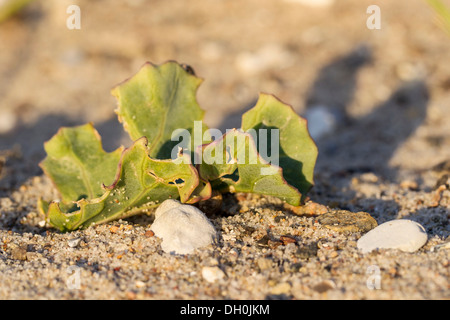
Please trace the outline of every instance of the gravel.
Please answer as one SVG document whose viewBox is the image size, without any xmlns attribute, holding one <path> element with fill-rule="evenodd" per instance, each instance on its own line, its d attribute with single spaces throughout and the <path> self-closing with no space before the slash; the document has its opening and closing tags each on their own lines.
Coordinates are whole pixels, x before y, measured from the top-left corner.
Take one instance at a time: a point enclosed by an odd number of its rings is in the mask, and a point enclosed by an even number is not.
<svg viewBox="0 0 450 320">
<path fill-rule="evenodd" d="M 153 218 L 152 214 L 140 216 L 69 233 L 62 233 L 38 226 L 41 219 L 34 211 L 35 202 L 42 192 L 42 185 L 50 185 L 46 177 L 30 179 L 22 190 L 13 192 L 9 198 L 1 198 L 1 224 L 11 226 L 0 231 L 1 239 L 0 281 L 4 284 L 0 289 L 0 297 L 4 299 L 32 299 L 36 298 L 59 299 L 290 299 L 399 299 L 407 298 L 439 299 L 448 297 L 449 261 L 449 249 L 434 249 L 445 242 L 439 234 L 445 231 L 445 227 L 433 227 L 427 244 L 413 254 L 395 250 L 379 250 L 363 255 L 355 244 L 364 232 L 354 231 L 339 232 L 321 224 L 318 216 L 291 214 L 278 199 L 242 194 L 225 196 L 220 212 L 209 217 L 219 233 L 219 243 L 201 248 L 189 255 L 176 255 L 163 252 L 160 239 L 149 231 Z M 371 290 L 366 283 L 371 275 L 370 268 L 380 268 L 382 290 Z M 78 277 L 79 287 L 73 288 L 74 277 Z"/>
</svg>

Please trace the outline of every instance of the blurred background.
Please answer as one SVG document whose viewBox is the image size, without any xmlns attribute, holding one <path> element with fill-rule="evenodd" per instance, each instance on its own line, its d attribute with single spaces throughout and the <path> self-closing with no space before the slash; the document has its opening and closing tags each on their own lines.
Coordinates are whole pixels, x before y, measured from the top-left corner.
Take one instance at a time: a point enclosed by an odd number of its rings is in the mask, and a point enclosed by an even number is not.
<svg viewBox="0 0 450 320">
<path fill-rule="evenodd" d="M 440 26 L 436 14 L 426 1 L 349 0 L 132 0 L 35 0 L 0 22 L 0 155 L 7 159 L 1 182 L 3 188 L 17 186 L 30 176 L 42 174 L 37 164 L 46 156 L 42 145 L 62 126 L 73 126 L 92 121 L 102 136 L 106 150 L 110 151 L 121 144 L 128 146 L 129 142 L 115 116 L 116 101 L 110 94 L 111 88 L 132 75 L 147 61 L 158 64 L 171 60 L 189 64 L 204 81 L 198 92 L 199 103 L 206 112 L 205 120 L 208 126 L 221 129 L 240 127 L 241 113 L 253 106 L 260 92 L 272 93 L 309 119 L 311 133 L 319 146 L 318 172 L 371 171 L 393 177 L 398 170 L 424 170 L 450 158 L 450 38 Z M 79 5 L 81 12 L 81 28 L 71 30 L 66 26 L 71 14 L 66 11 L 70 5 Z M 380 9 L 380 29 L 369 29 L 367 8 L 375 3 Z M 0 5 L 21 1 L 0 0 Z"/>
</svg>

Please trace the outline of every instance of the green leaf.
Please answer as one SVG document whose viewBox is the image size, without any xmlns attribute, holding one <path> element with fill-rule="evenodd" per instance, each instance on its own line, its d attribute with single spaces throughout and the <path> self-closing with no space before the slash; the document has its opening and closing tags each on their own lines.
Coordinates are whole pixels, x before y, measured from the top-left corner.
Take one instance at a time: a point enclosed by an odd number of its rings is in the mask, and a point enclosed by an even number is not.
<svg viewBox="0 0 450 320">
<path fill-rule="evenodd" d="M 292 107 L 282 102 L 272 95 L 265 94 L 261 94 L 255 106 L 243 115 L 242 120 L 242 130 L 247 131 L 251 129 L 256 131 L 257 140 L 261 141 L 262 138 L 260 129 L 279 129 L 279 165 L 283 170 L 283 175 L 287 182 L 299 190 L 304 196 L 313 185 L 314 168 L 318 153 L 317 147 L 309 134 L 307 127 L 307 121 L 296 114 Z M 270 154 L 272 150 L 270 148 L 266 154 Z"/>
<path fill-rule="evenodd" d="M 111 184 L 117 171 L 117 167 L 123 148 L 122 146 L 113 152 L 107 153 L 103 150 L 100 136 L 91 123 L 85 125 L 72 128 L 62 128 L 48 141 L 44 145 L 47 156 L 40 164 L 45 174 L 51 178 L 62 197 L 62 202 L 66 204 L 85 198 L 92 199 L 103 195 L 104 191 L 101 186 Z"/>
<path fill-rule="evenodd" d="M 297 189 L 287 184 L 284 178 L 281 168 L 268 163 L 258 154 L 255 143 L 252 136 L 239 130 L 234 129 L 228 131 L 223 137 L 211 143 L 201 147 L 202 157 L 203 162 L 198 167 L 201 178 L 211 181 L 213 188 L 223 192 L 227 191 L 232 192 L 250 192 L 274 196 L 279 198 L 293 205 L 300 205 L 301 195 Z"/>
<path fill-rule="evenodd" d="M 181 160 L 180 161 L 148 159 L 149 162 L 147 171 L 155 178 L 157 182 L 174 185 L 178 188 L 180 200 L 182 202 L 189 202 L 191 195 L 199 185 L 199 177 L 197 171 L 193 166 L 189 164 L 189 159 L 185 156 L 181 155 L 177 160 Z"/>
<path fill-rule="evenodd" d="M 62 231 L 69 231 L 86 227 L 93 224 L 102 223 L 130 216 L 147 211 L 166 199 L 173 198 L 188 201 L 191 193 L 197 188 L 199 181 L 196 169 L 192 165 L 183 163 L 176 164 L 171 160 L 155 160 L 148 157 L 147 139 L 144 137 L 139 139 L 129 148 L 124 151 L 119 162 L 118 171 L 112 184 L 108 186 L 102 186 L 103 192 L 102 196 L 91 199 L 82 199 L 75 202 L 77 210 L 71 211 L 65 206 L 57 202 L 46 203 L 45 201 L 40 201 L 39 206 L 40 211 L 47 215 L 47 219 L 50 224 Z"/>
<path fill-rule="evenodd" d="M 199 128 L 194 128 L 195 121 L 202 121 L 204 112 L 199 106 L 196 100 L 196 91 L 203 80 L 195 76 L 190 68 L 186 70 L 176 62 L 171 61 L 158 66 L 148 63 L 143 66 L 137 74 L 114 88 L 111 93 L 118 99 L 118 107 L 116 111 L 120 120 L 133 141 L 146 136 L 150 142 L 149 147 L 151 157 L 161 159 L 170 159 L 172 151 L 176 148 L 178 141 L 171 141 L 172 135 L 177 129 L 187 130 L 189 137 L 195 136 L 200 141 L 183 141 L 184 148 L 189 150 L 210 140 L 207 136 L 203 140 L 203 135 L 207 128 L 203 123 L 197 123 Z"/>
<path fill-rule="evenodd" d="M 442 1 L 438 0 L 427 0 L 428 3 L 433 9 L 436 13 L 439 21 L 442 27 L 447 33 L 449 36 L 450 34 L 450 8 L 443 3 Z"/>
<path fill-rule="evenodd" d="M 0 22 L 2 22 L 10 17 L 19 11 L 28 4 L 34 0 L 3 0 L 1 1 L 0 2 Z"/>
<path fill-rule="evenodd" d="M 192 70 L 174 62 L 169 62 L 159 66 L 148 63 L 133 77 L 114 88 L 112 92 L 118 101 L 117 115 L 135 143 L 128 149 L 120 148 L 110 154 L 103 150 L 100 137 L 91 124 L 72 128 L 63 128 L 44 145 L 48 156 L 41 163 L 42 169 L 53 181 L 61 196 L 61 200 L 49 202 L 39 199 L 38 210 L 46 215 L 48 223 L 62 231 L 68 231 L 129 216 L 147 211 L 168 198 L 174 198 L 186 203 L 193 203 L 210 198 L 214 192 L 252 192 L 277 197 L 294 206 L 300 205 L 303 196 L 313 184 L 313 172 L 317 154 L 317 148 L 308 133 L 306 121 L 297 115 L 292 108 L 269 95 L 262 94 L 255 107 L 243 115 L 242 130 L 230 130 L 212 143 L 206 126 L 202 124 L 203 113 L 194 97 L 202 80 L 194 75 Z M 194 158 L 196 167 L 191 164 Z"/>
</svg>

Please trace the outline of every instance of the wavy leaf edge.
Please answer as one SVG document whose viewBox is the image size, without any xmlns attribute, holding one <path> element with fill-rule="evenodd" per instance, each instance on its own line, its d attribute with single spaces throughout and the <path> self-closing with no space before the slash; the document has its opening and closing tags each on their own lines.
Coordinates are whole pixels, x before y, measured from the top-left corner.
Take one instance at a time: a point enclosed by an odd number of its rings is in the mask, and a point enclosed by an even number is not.
<svg viewBox="0 0 450 320">
<path fill-rule="evenodd" d="M 285 194 L 255 192 L 252 188 L 244 190 L 238 188 L 243 178 L 239 173 L 237 182 L 226 175 L 232 175 L 236 171 L 240 173 L 238 164 L 220 176 L 212 177 L 204 174 L 205 163 L 191 165 L 191 155 L 180 153 L 176 157 L 183 157 L 185 161 L 180 161 L 188 167 L 173 169 L 174 159 L 158 158 L 149 146 L 149 139 L 145 136 L 136 139 L 129 148 L 120 147 L 111 153 L 120 153 L 114 178 L 110 184 L 101 183 L 102 195 L 89 199 L 85 197 L 69 203 L 56 200 L 48 202 L 40 198 L 37 207 L 38 211 L 46 216 L 46 222 L 61 231 L 70 231 L 87 227 L 94 224 L 106 222 L 144 212 L 159 205 L 163 200 L 143 202 L 138 199 L 128 207 L 109 216 L 102 211 L 110 209 L 105 203 L 118 187 L 127 164 L 125 158 L 136 148 L 142 148 L 141 152 L 145 152 L 145 164 L 153 168 L 143 173 L 147 179 L 155 179 L 150 190 L 161 188 L 160 192 L 170 198 L 177 197 L 181 202 L 192 204 L 209 199 L 215 191 L 215 186 L 222 184 L 220 192 L 252 192 L 274 196 L 279 198 L 291 205 L 298 206 L 303 202 L 305 193 L 310 189 L 301 191 L 298 187 L 290 184 L 284 175 L 286 170 L 280 165 L 272 164 L 261 156 L 253 136 L 247 132 L 250 127 L 248 119 L 251 112 L 258 113 L 257 109 L 263 99 L 273 99 L 284 108 L 289 107 L 305 128 L 301 129 L 297 134 L 303 135 L 310 147 L 311 153 L 309 166 L 313 171 L 317 157 L 317 147 L 307 131 L 307 120 L 299 116 L 291 106 L 283 102 L 275 96 L 267 93 L 260 93 L 259 98 L 254 107 L 242 115 L 242 128 L 229 130 L 219 138 L 199 145 L 191 151 L 195 157 L 200 152 L 202 159 L 204 151 L 226 141 L 227 137 L 233 135 L 242 135 L 248 143 L 248 148 L 253 150 L 260 166 L 270 168 L 276 177 L 276 182 L 283 186 Z M 179 64 L 175 61 L 170 60 L 163 64 L 157 65 L 147 61 L 136 74 L 115 86 L 111 91 L 118 101 L 120 109 L 119 87 L 128 83 L 145 68 L 157 68 L 162 71 L 164 65 L 170 64 L 176 68 L 181 66 L 193 82 L 189 85 L 191 90 L 189 94 L 190 99 L 194 98 L 193 108 L 200 112 L 202 120 L 204 112 L 198 105 L 196 94 L 197 90 L 203 79 L 196 76 L 192 69 Z M 93 132 L 100 146 L 100 150 L 106 154 L 102 146 L 101 137 L 90 121 L 86 126 Z M 119 122 L 123 124 L 125 131 L 131 135 L 126 122 L 116 109 Z M 39 164 L 47 176 L 52 177 L 43 164 L 47 157 Z M 63 126 L 49 141 L 68 128 Z M 162 171 L 156 171 L 171 168 L 172 175 L 168 175 Z M 52 179 L 53 184 L 61 194 L 60 186 Z M 311 171 L 309 185 L 314 183 Z M 101 220 L 98 215 L 103 215 Z M 247 130 L 242 129 L 247 126 Z M 118 200 L 114 199 L 109 202 Z"/>
</svg>

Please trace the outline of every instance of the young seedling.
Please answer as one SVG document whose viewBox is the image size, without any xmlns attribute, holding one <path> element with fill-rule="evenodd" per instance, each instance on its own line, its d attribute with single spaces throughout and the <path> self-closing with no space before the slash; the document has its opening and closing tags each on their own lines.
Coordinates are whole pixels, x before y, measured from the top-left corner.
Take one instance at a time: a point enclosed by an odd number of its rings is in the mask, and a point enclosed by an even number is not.
<svg viewBox="0 0 450 320">
<path fill-rule="evenodd" d="M 117 116 L 134 142 L 127 150 L 121 147 L 109 154 L 103 150 L 100 136 L 91 124 L 70 128 L 62 128 L 45 145 L 47 156 L 40 164 L 45 174 L 51 178 L 62 198 L 58 201 L 39 200 L 38 208 L 49 224 L 62 231 L 69 231 L 145 212 L 167 199 L 177 199 L 184 203 L 196 203 L 210 198 L 213 193 L 236 192 L 249 192 L 278 197 L 290 205 L 299 206 L 313 183 L 313 172 L 318 150 L 308 132 L 306 120 L 298 116 L 292 108 L 271 95 L 261 94 L 255 107 L 243 115 L 241 128 L 229 130 L 223 135 L 214 139 L 202 121 L 204 112 L 197 103 L 196 91 L 203 80 L 195 76 L 191 68 L 171 61 L 158 66 L 147 62 L 138 73 L 113 89 L 112 93 L 118 100 Z"/>
</svg>

